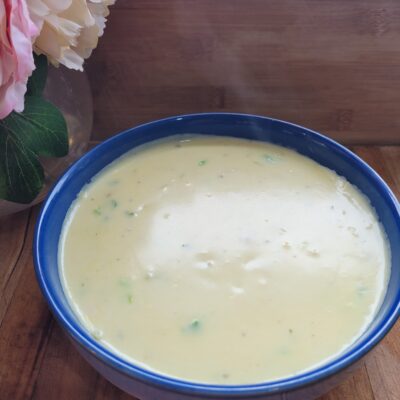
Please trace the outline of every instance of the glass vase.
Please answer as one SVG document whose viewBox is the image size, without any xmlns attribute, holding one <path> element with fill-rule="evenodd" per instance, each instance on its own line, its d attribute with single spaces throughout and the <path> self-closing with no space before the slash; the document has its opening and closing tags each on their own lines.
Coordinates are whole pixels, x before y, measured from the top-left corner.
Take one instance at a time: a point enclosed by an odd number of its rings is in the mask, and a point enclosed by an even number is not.
<svg viewBox="0 0 400 400">
<path fill-rule="evenodd" d="M 63 114 L 65 118 L 67 125 L 69 137 L 69 152 L 67 156 L 60 158 L 41 158 L 42 163 L 45 175 L 45 180 L 43 188 L 39 194 L 31 204 L 23 204 L 0 200 L 0 217 L 6 215 L 18 212 L 28 208 L 42 201 L 55 181 L 69 165 L 85 153 L 90 139 L 93 120 L 93 108 L 92 97 L 90 87 L 86 73 L 79 72 L 70 70 L 62 66 L 58 68 L 49 65 L 48 76 L 44 93 L 44 97 L 58 107 Z"/>
</svg>

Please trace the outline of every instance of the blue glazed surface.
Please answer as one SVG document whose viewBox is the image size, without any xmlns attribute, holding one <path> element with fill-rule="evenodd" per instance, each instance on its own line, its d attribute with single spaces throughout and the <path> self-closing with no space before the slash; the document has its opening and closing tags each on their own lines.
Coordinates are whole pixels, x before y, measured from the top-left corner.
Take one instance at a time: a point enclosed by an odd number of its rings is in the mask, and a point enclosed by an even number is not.
<svg viewBox="0 0 400 400">
<path fill-rule="evenodd" d="M 353 153 L 337 143 L 319 134 L 302 127 L 269 118 L 240 114 L 211 113 L 189 115 L 174 117 L 139 126 L 113 137 L 95 148 L 75 163 L 59 180 L 45 202 L 37 222 L 34 241 L 34 256 L 36 275 L 42 291 L 54 314 L 61 325 L 81 348 L 96 359 L 95 363 L 106 365 L 105 371 L 112 370 L 112 378 L 109 371 L 105 375 L 118 384 L 118 375 L 124 382 L 132 380 L 131 394 L 135 392 L 134 386 L 137 381 L 163 390 L 183 393 L 226 398 L 240 397 L 265 396 L 294 390 L 306 385 L 311 385 L 337 373 L 358 360 L 382 339 L 400 315 L 400 209 L 396 198 L 378 174 Z M 392 269 L 387 293 L 380 311 L 368 329 L 356 343 L 337 359 L 315 370 L 290 378 L 271 382 L 252 385 L 228 386 L 199 384 L 182 381 L 157 374 L 131 364 L 121 359 L 100 345 L 81 327 L 68 304 L 63 292 L 58 272 L 58 242 L 63 222 L 70 205 L 85 184 L 105 166 L 129 150 L 139 145 L 168 136 L 188 133 L 229 136 L 267 141 L 292 148 L 342 175 L 355 185 L 370 199 L 386 231 L 392 251 Z"/>
</svg>

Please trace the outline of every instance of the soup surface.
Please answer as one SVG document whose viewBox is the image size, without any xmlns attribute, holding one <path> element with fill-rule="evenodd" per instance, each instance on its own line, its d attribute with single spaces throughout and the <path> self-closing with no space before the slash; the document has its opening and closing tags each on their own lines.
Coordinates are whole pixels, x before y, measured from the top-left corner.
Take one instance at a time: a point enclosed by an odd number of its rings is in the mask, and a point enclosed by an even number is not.
<svg viewBox="0 0 400 400">
<path fill-rule="evenodd" d="M 286 377 L 311 368 L 336 356 L 359 337 L 377 311 L 385 291 L 389 273 L 390 254 L 385 235 L 369 202 L 355 187 L 332 171 L 289 149 L 260 142 L 218 137 L 181 136 L 147 145 L 129 153 L 106 168 L 83 189 L 71 208 L 63 228 L 59 254 L 63 285 L 71 305 L 83 324 L 96 340 L 126 359 L 155 371 L 182 379 L 208 383 L 231 384 L 252 383 Z"/>
</svg>

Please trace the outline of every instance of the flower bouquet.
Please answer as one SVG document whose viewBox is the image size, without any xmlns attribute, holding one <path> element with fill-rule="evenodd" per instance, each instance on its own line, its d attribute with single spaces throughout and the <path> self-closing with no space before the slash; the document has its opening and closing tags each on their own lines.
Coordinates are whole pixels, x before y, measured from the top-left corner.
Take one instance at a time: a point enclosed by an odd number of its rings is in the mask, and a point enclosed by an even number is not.
<svg viewBox="0 0 400 400">
<path fill-rule="evenodd" d="M 51 103 L 43 97 L 49 63 L 57 66 L 61 64 L 70 69 L 83 70 L 83 64 L 97 45 L 98 39 L 103 33 L 107 16 L 109 12 L 108 7 L 116 0 L 0 0 L 0 199 L 27 204 L 33 201 L 42 188 L 44 180 L 44 171 L 40 157 L 64 157 L 68 152 L 68 137 L 67 126 L 62 113 Z"/>
</svg>

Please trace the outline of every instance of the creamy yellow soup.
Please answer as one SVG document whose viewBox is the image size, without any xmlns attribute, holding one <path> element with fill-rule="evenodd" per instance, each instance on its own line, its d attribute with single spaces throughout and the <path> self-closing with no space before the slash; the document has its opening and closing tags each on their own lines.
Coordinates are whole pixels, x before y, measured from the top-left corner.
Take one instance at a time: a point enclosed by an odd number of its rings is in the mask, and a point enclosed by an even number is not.
<svg viewBox="0 0 400 400">
<path fill-rule="evenodd" d="M 337 356 L 360 336 L 372 319 L 380 304 L 388 282 L 390 254 L 385 234 L 367 198 L 343 177 L 294 151 L 276 145 L 230 138 L 194 136 L 180 136 L 141 147 L 114 162 L 99 174 L 83 189 L 71 208 L 63 228 L 59 252 L 61 277 L 69 302 L 85 328 L 103 345 L 135 364 L 166 375 L 197 382 L 227 384 L 253 383 L 287 377 L 312 368 Z"/>
</svg>

